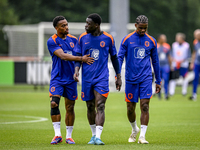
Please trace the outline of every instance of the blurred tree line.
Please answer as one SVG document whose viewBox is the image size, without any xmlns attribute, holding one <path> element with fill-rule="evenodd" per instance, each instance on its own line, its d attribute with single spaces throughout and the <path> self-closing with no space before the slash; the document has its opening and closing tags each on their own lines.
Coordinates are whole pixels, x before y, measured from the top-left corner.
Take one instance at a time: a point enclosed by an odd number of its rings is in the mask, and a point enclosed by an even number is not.
<svg viewBox="0 0 200 150">
<path fill-rule="evenodd" d="M 96 1 L 92 0 L 58 0 L 54 1 L 44 0 L 35 0 L 31 1 L 25 0 L 0 0 L 0 46 L 0 54 L 7 54 L 8 49 L 8 45 L 1 30 L 4 25 L 9 24 L 11 25 L 16 24 L 33 24 L 38 23 L 42 21 L 52 21 L 54 17 L 58 15 L 62 15 L 66 17 L 69 22 L 85 22 L 86 17 L 91 13 L 95 12 L 100 14 L 103 22 L 109 22 L 109 0 L 101 0 Z M 192 45 L 193 37 L 193 31 L 197 28 L 199 28 L 200 22 L 200 0 L 135 0 L 130 0 L 130 22 L 134 24 L 135 19 L 138 15 L 142 14 L 146 15 L 149 19 L 149 28 L 148 30 L 149 34 L 155 37 L 155 39 L 158 34 L 162 33 L 166 34 L 168 38 L 168 41 L 171 45 L 175 39 L 175 35 L 177 32 L 181 32 L 185 33 L 187 37 L 187 41 Z"/>
</svg>

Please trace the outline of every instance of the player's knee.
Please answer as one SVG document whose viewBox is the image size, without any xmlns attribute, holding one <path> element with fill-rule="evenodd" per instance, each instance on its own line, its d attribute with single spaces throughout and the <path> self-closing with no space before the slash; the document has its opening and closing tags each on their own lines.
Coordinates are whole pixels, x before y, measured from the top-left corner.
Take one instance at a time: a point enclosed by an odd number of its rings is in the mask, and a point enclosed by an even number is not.
<svg viewBox="0 0 200 150">
<path fill-rule="evenodd" d="M 142 111 L 147 112 L 149 111 L 149 105 L 146 103 L 145 102 L 142 106 Z"/>
<path fill-rule="evenodd" d="M 102 103 L 98 103 L 97 106 L 97 110 L 100 111 L 104 111 L 105 107 L 105 104 L 101 102 Z"/>
<path fill-rule="evenodd" d="M 57 103 L 55 101 L 51 101 L 51 108 L 53 108 L 57 107 Z"/>
<path fill-rule="evenodd" d="M 52 96 L 51 99 L 52 97 L 51 104 L 51 115 L 59 115 L 60 113 L 59 106 L 60 98 L 58 97 Z"/>
</svg>

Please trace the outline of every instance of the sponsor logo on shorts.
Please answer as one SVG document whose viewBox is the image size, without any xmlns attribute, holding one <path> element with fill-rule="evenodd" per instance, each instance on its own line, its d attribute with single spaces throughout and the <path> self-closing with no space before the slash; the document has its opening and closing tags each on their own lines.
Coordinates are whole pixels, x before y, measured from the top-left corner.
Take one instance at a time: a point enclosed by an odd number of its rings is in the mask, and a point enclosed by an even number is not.
<svg viewBox="0 0 200 150">
<path fill-rule="evenodd" d="M 152 94 L 147 94 L 148 96 Z"/>
<path fill-rule="evenodd" d="M 149 41 L 145 41 L 145 46 L 148 47 L 149 47 Z"/>
<path fill-rule="evenodd" d="M 131 99 L 133 98 L 133 94 L 132 93 L 128 93 L 128 98 Z"/>
<path fill-rule="evenodd" d="M 85 42 L 85 44 L 89 44 L 91 42 Z"/>
<path fill-rule="evenodd" d="M 73 49 L 74 47 L 74 43 L 72 42 L 70 42 L 70 45 Z"/>
<path fill-rule="evenodd" d="M 130 42 L 130 44 L 134 44 L 136 42 Z"/>
<path fill-rule="evenodd" d="M 73 98 L 76 98 L 76 96 L 73 96 Z"/>
<path fill-rule="evenodd" d="M 55 91 L 55 87 L 51 87 L 51 92 L 54 92 Z"/>
<path fill-rule="evenodd" d="M 101 41 L 100 44 L 101 47 L 105 47 L 105 42 L 103 41 Z"/>
</svg>

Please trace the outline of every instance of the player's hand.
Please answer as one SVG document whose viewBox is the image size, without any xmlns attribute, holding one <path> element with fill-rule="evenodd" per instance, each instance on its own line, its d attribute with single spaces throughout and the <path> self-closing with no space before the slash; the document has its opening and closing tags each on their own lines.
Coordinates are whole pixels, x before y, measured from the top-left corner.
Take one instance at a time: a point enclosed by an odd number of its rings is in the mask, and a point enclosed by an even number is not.
<svg viewBox="0 0 200 150">
<path fill-rule="evenodd" d="M 94 62 L 94 58 L 90 57 L 89 58 L 90 54 L 86 54 L 88 55 L 84 55 L 82 58 L 82 61 L 88 64 L 89 65 L 90 65 Z"/>
<path fill-rule="evenodd" d="M 172 66 L 170 66 L 170 71 L 174 71 L 174 67 Z"/>
<path fill-rule="evenodd" d="M 73 76 L 74 80 L 77 82 L 79 82 L 78 76 L 79 78 L 79 72 L 75 72 Z"/>
<path fill-rule="evenodd" d="M 194 68 L 194 63 L 191 63 L 190 65 L 190 69 L 193 70 Z"/>
<path fill-rule="evenodd" d="M 119 74 L 117 74 L 116 81 L 115 82 L 116 86 L 116 90 L 120 91 L 121 89 L 122 82 L 121 77 L 121 75 Z"/>
<path fill-rule="evenodd" d="M 156 85 L 156 91 L 155 92 L 156 94 L 160 92 L 161 90 L 161 85 L 157 84 Z"/>
</svg>

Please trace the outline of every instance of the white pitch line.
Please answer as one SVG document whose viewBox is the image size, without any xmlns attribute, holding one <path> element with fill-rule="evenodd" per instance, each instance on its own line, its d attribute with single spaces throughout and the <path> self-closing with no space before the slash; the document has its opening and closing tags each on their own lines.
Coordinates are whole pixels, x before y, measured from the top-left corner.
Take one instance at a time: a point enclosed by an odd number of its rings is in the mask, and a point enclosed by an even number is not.
<svg viewBox="0 0 200 150">
<path fill-rule="evenodd" d="M 0 116 L 4 116 L 17 117 L 21 117 L 35 119 L 37 120 L 22 121 L 8 122 L 0 122 L 0 124 L 11 124 L 26 123 L 32 123 L 46 121 L 49 119 L 42 117 L 28 116 L 13 115 L 0 115 Z"/>
</svg>

